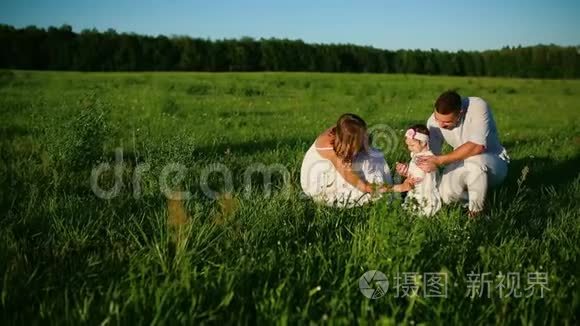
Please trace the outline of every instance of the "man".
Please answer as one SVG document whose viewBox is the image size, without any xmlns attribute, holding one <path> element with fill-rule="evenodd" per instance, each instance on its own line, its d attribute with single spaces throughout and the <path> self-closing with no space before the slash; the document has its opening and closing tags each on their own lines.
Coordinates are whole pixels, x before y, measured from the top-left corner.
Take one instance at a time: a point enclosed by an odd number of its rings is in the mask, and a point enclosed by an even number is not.
<svg viewBox="0 0 580 326">
<path fill-rule="evenodd" d="M 495 122 L 489 107 L 483 99 L 476 97 L 461 98 L 456 91 L 447 91 L 440 95 L 435 104 L 434 111 L 426 123 L 430 133 L 429 145 L 431 150 L 435 155 L 422 158 L 418 163 L 419 167 L 427 172 L 435 171 L 438 166 L 445 166 L 439 186 L 439 191 L 443 202 L 448 203 L 463 200 L 468 200 L 469 216 L 473 217 L 482 211 L 488 188 L 497 186 L 503 182 L 507 174 L 508 169 L 509 157 L 500 142 Z M 454 148 L 450 153 L 444 154 L 440 153 L 444 141 Z M 405 166 L 397 166 L 397 170 L 405 170 Z"/>
</svg>

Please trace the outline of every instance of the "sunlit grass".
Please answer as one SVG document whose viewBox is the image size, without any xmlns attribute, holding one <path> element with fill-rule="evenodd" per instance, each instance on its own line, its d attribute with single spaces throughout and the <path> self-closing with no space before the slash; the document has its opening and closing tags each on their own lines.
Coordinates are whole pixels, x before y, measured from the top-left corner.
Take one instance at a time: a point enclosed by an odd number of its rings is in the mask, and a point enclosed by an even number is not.
<svg viewBox="0 0 580 326">
<path fill-rule="evenodd" d="M 580 306 L 580 197 L 579 154 L 580 82 L 572 81 L 345 74 L 62 73 L 16 72 L 0 85 L 0 285 L 0 316 L 5 322 L 176 323 L 223 322 L 236 323 L 357 322 L 418 323 L 577 323 Z M 468 220 L 461 207 L 446 207 L 433 219 L 413 218 L 402 211 L 398 200 L 347 210 L 320 207 L 300 196 L 298 179 L 302 156 L 319 132 L 333 124 L 342 112 L 359 113 L 370 125 L 385 124 L 399 132 L 411 123 L 426 121 L 434 98 L 447 88 L 458 88 L 461 94 L 482 96 L 491 104 L 503 142 L 513 160 L 504 186 L 490 194 L 487 214 L 477 221 Z M 391 281 L 401 272 L 446 272 L 449 278 L 448 298 L 396 297 L 393 288 L 381 299 L 369 300 L 358 289 L 358 277 L 371 268 L 384 272 Z M 502 298 L 492 291 L 491 298 L 466 298 L 468 272 L 521 273 L 523 287 L 528 272 L 548 272 L 550 291 L 543 297 Z M 123 149 L 122 191 L 110 201 L 98 198 L 90 188 L 91 169 L 102 162 L 115 163 L 115 148 Z M 273 175 L 272 196 L 265 196 L 258 177 L 249 193 L 243 186 L 246 167 L 256 164 L 282 164 L 289 170 L 291 187 L 285 189 L 282 176 Z M 186 177 L 173 184 L 176 191 L 190 191 L 189 199 L 168 200 L 160 188 L 160 176 L 167 163 L 183 164 L 187 169 Z M 207 197 L 199 185 L 204 170 L 218 162 L 232 171 L 234 189 L 226 189 L 220 176 L 209 177 L 209 186 L 220 193 L 215 200 Z M 409 158 L 401 142 L 393 142 L 386 159 L 391 164 Z M 115 183 L 113 171 L 100 179 L 103 189 Z M 140 175 L 138 193 L 133 182 L 137 167 L 150 164 Z"/>
</svg>

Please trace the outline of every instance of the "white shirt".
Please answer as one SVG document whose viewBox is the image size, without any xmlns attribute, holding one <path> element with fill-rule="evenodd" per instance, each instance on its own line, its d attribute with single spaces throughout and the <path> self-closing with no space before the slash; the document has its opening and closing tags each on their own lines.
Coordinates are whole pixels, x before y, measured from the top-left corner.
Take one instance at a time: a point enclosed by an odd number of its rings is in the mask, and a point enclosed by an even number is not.
<svg viewBox="0 0 580 326">
<path fill-rule="evenodd" d="M 430 133 L 430 149 L 436 154 L 440 154 L 442 145 L 444 140 L 455 149 L 464 144 L 470 142 L 485 146 L 485 153 L 498 155 L 503 160 L 509 162 L 509 157 L 505 149 L 500 142 L 496 125 L 491 111 L 487 103 L 482 99 L 478 97 L 468 97 L 462 99 L 462 109 L 464 112 L 457 126 L 450 130 L 444 128 L 440 128 L 433 113 L 426 123 Z"/>
</svg>

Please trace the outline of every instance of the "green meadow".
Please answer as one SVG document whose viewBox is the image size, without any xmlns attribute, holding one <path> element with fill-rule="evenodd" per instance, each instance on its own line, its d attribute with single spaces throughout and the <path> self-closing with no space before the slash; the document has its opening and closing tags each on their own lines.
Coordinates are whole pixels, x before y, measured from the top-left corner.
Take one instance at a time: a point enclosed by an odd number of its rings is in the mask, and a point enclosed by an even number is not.
<svg viewBox="0 0 580 326">
<path fill-rule="evenodd" d="M 0 320 L 4 324 L 131 324 L 221 323 L 262 324 L 330 323 L 431 324 L 579 324 L 580 308 L 580 81 L 358 74 L 280 73 L 103 73 L 0 71 Z M 506 183 L 489 194 L 486 213 L 472 221 L 460 205 L 445 206 L 434 218 L 417 218 L 402 210 L 400 197 L 346 210 L 320 206 L 301 196 L 299 173 L 303 155 L 319 133 L 334 124 L 341 113 L 356 113 L 384 133 L 374 141 L 391 167 L 410 158 L 402 141 L 406 126 L 427 120 L 436 97 L 446 89 L 456 89 L 464 96 L 481 96 L 491 105 L 502 141 L 512 159 Z M 390 285 L 382 297 L 369 300 L 359 289 L 359 278 L 370 269 L 384 272 Z M 445 275 L 445 296 L 430 296 L 426 273 Z M 247 170 L 262 166 L 279 168 L 267 178 Z M 504 288 L 507 273 L 511 286 Z M 107 194 L 95 192 L 95 184 Z M 530 276 L 542 277 L 536 284 Z"/>
</svg>

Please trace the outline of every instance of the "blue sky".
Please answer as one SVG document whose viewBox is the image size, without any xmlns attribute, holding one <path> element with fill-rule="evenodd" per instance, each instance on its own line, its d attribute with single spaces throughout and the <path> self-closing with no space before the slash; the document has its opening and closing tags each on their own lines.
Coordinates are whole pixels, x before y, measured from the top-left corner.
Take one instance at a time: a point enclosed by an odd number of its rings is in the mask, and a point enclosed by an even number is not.
<svg viewBox="0 0 580 326">
<path fill-rule="evenodd" d="M 22 27 L 33 24 L 42 27 L 70 24 L 75 31 L 93 27 L 102 30 L 113 28 L 120 32 L 132 32 L 151 35 L 186 35 L 213 39 L 236 38 L 243 36 L 301 39 L 307 42 L 326 43 L 350 43 L 388 49 L 410 49 L 475 50 L 500 48 L 506 46 L 543 44 L 580 45 L 580 0 L 505 0 L 471 1 L 399 0 L 367 1 L 319 0 L 267 1 L 263 0 L 221 1 L 147 0 L 136 1 L 118 0 L 73 1 L 69 0 L 0 0 L 0 23 Z"/>
</svg>

